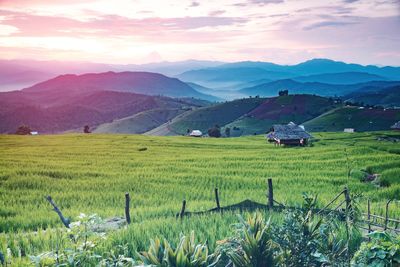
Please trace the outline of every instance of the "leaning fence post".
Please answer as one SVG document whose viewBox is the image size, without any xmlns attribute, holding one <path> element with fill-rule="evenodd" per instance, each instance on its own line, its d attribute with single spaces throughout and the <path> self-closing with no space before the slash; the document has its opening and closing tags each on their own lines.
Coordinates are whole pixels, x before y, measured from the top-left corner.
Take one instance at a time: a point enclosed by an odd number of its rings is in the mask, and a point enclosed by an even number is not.
<svg viewBox="0 0 400 267">
<path fill-rule="evenodd" d="M 57 213 L 60 219 L 64 225 L 65 227 L 70 228 L 69 223 L 70 225 L 70 220 L 65 218 L 62 213 L 61 211 L 56 205 L 52 199 L 50 195 L 49 195 L 44 198 L 53 206 L 53 210 Z"/>
<path fill-rule="evenodd" d="M 388 200 L 386 204 L 385 213 L 385 223 L 384 230 L 387 230 L 389 216 L 388 218 L 388 211 L 389 205 L 392 200 Z"/>
<path fill-rule="evenodd" d="M 131 223 L 130 210 L 130 196 L 128 192 L 126 192 L 125 195 L 125 215 L 127 224 L 130 224 Z"/>
<path fill-rule="evenodd" d="M 349 190 L 346 186 L 344 189 L 344 193 L 346 205 L 346 212 L 348 212 L 350 208 L 351 204 L 350 193 L 349 195 Z"/>
<path fill-rule="evenodd" d="M 350 200 L 349 190 L 347 186 L 344 189 L 344 193 L 346 205 L 345 209 L 346 231 L 346 256 L 348 264 L 349 267 L 350 265 L 350 256 L 349 252 L 350 240 L 349 219 L 350 206 L 351 198 Z"/>
<path fill-rule="evenodd" d="M 272 178 L 268 178 L 267 183 L 268 181 L 268 205 L 269 209 L 272 209 L 274 204 L 273 193 L 273 189 Z"/>
<path fill-rule="evenodd" d="M 215 188 L 215 196 L 217 208 L 219 211 L 220 207 L 219 196 L 218 192 L 218 188 Z"/>
<path fill-rule="evenodd" d="M 370 200 L 368 197 L 367 204 L 367 210 L 368 214 L 367 212 L 368 228 L 368 233 L 371 233 L 371 222 L 370 217 L 371 219 L 370 206 Z M 370 240 L 370 237 L 367 238 Z"/>
<path fill-rule="evenodd" d="M 180 218 L 183 218 L 185 212 L 186 204 L 186 200 L 183 200 L 182 205 L 181 211 L 180 214 Z"/>
</svg>

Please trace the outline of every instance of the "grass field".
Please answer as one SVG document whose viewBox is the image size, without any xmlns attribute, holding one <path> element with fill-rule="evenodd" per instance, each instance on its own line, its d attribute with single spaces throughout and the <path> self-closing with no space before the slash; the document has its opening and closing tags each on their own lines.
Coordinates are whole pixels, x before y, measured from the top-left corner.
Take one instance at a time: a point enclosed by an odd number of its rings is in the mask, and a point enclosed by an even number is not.
<svg viewBox="0 0 400 267">
<path fill-rule="evenodd" d="M 158 137 L 135 135 L 104 135 L 98 134 L 82 135 L 78 134 L 39 136 L 0 136 L 0 231 L 12 236 L 15 232 L 28 231 L 60 226 L 59 220 L 43 196 L 50 194 L 66 215 L 74 218 L 82 212 L 89 214 L 96 213 L 105 218 L 124 215 L 124 192 L 131 192 L 133 225 L 110 240 L 108 244 L 129 243 L 132 248 L 142 247 L 155 235 L 178 237 L 179 232 L 194 230 L 202 240 L 207 239 L 212 243 L 231 231 L 230 224 L 235 221 L 235 213 L 202 217 L 194 217 L 181 222 L 173 217 L 179 211 L 183 199 L 187 199 L 187 210 L 194 211 L 215 207 L 213 187 L 219 187 L 221 206 L 233 204 L 247 198 L 266 203 L 266 178 L 272 177 L 274 181 L 274 192 L 276 200 L 293 205 L 301 203 L 303 192 L 318 193 L 320 206 L 324 205 L 348 184 L 352 192 L 361 192 L 373 201 L 372 212 L 382 214 L 386 198 L 400 199 L 400 144 L 376 140 L 376 136 L 387 135 L 395 136 L 395 133 L 376 132 L 351 134 L 339 133 L 329 133 L 313 134 L 317 140 L 311 147 L 293 148 L 276 147 L 266 142 L 263 136 L 254 136 L 222 139 L 178 137 Z M 378 188 L 371 184 L 360 182 L 356 174 L 362 169 L 381 174 L 381 178 L 388 181 L 390 187 Z M 395 201 L 391 206 L 390 217 L 400 218 L 400 203 Z M 37 245 L 30 248 L 38 251 L 47 246 L 37 239 Z M 352 168 L 353 177 L 347 178 L 347 163 Z M 345 160 L 348 153 L 349 161 Z"/>
</svg>

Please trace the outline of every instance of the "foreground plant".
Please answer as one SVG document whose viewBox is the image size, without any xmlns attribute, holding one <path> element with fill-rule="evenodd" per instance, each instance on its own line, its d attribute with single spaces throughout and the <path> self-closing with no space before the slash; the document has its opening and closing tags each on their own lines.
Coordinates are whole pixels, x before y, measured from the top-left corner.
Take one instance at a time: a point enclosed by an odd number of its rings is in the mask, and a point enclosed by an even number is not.
<svg viewBox="0 0 400 267">
<path fill-rule="evenodd" d="M 363 243 L 360 248 L 355 255 L 353 259 L 353 265 L 358 267 L 369 266 L 400 266 L 400 236 L 393 236 L 385 232 L 374 232 L 369 235 L 371 241 Z"/>
<path fill-rule="evenodd" d="M 276 231 L 274 232 L 276 241 L 280 244 L 283 251 L 284 266 L 317 266 L 320 264 L 318 259 L 314 255 L 322 256 L 318 254 L 318 243 L 320 240 L 320 228 L 323 222 L 322 218 L 318 218 L 313 211 L 315 209 L 317 201 L 317 197 L 311 196 L 304 194 L 303 196 L 305 203 L 302 210 L 291 211 L 287 213 L 281 226 L 278 226 Z"/>
<path fill-rule="evenodd" d="M 163 267 L 176 267 L 180 266 L 191 267 L 210 267 L 215 266 L 218 262 L 220 257 L 218 253 L 210 254 L 206 244 L 196 244 L 194 233 L 192 231 L 190 236 L 181 235 L 180 241 L 177 247 L 175 249 L 167 240 L 161 241 L 158 238 L 150 241 L 150 246 L 147 252 L 142 252 L 138 253 L 139 258 L 141 259 L 144 265 L 147 265 Z"/>
<path fill-rule="evenodd" d="M 101 224 L 102 220 L 96 214 L 88 216 L 84 214 L 80 214 L 79 221 L 70 224 L 71 229 L 65 230 L 61 230 L 57 231 L 55 248 L 51 251 L 42 253 L 36 256 L 30 256 L 31 261 L 36 267 L 49 266 L 77 267 L 82 266 L 133 266 L 133 259 L 118 255 L 112 251 L 104 257 L 95 252 L 95 248 L 101 241 L 105 239 L 105 233 L 96 231 L 97 226 Z"/>
<path fill-rule="evenodd" d="M 280 261 L 279 256 L 279 247 L 272 239 L 270 220 L 265 221 L 261 214 L 257 213 L 253 217 L 249 217 L 246 221 L 241 217 L 239 217 L 240 222 L 237 225 L 237 235 L 224 241 L 220 242 L 222 249 L 228 258 L 235 266 L 246 267 L 258 267 L 275 266 Z"/>
<path fill-rule="evenodd" d="M 126 246 L 119 246 L 117 247 L 118 249 L 116 250 L 112 249 L 103 256 L 103 258 L 100 263 L 100 266 L 105 267 L 111 266 L 116 267 L 122 267 L 135 266 L 135 261 L 131 258 L 124 255 L 128 255 L 128 247 Z M 122 251 L 122 254 L 119 252 Z"/>
</svg>

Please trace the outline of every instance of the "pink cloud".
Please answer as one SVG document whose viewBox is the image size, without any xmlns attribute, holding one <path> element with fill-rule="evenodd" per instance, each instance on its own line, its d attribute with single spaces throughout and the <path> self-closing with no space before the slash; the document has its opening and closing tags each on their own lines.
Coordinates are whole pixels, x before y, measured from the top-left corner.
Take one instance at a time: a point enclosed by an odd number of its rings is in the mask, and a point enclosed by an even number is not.
<svg viewBox="0 0 400 267">
<path fill-rule="evenodd" d="M 296 60 L 311 56 L 328 57 L 346 60 L 337 56 L 348 57 L 350 61 L 364 63 L 370 60 L 392 63 L 399 58 L 393 56 L 398 50 L 400 32 L 398 12 L 399 4 L 394 0 L 351 1 L 343 0 L 334 0 L 326 2 L 315 0 L 301 2 L 294 0 L 232 0 L 209 1 L 188 0 L 184 1 L 126 0 L 114 4 L 107 0 L 0 0 L 0 58 L 42 58 L 67 60 L 79 58 L 102 62 L 117 60 L 128 62 L 133 58 L 142 58 L 153 51 L 158 51 L 167 60 L 194 58 L 211 58 L 219 60 L 253 60 L 268 59 L 272 61 L 289 63 L 291 59 Z"/>
<path fill-rule="evenodd" d="M 1 11 L 4 17 L 3 24 L 18 28 L 20 30 L 14 35 L 25 36 L 77 36 L 81 35 L 88 36 L 92 35 L 121 36 L 158 34 L 165 31 L 181 31 L 197 29 L 207 27 L 212 27 L 233 25 L 246 23 L 247 19 L 232 17 L 216 17 L 212 16 L 194 17 L 168 18 L 160 18 L 156 17 L 140 19 L 135 19 L 114 15 L 103 15 L 87 21 L 82 21 L 70 18 L 50 16 L 42 16 L 19 12 Z"/>
</svg>

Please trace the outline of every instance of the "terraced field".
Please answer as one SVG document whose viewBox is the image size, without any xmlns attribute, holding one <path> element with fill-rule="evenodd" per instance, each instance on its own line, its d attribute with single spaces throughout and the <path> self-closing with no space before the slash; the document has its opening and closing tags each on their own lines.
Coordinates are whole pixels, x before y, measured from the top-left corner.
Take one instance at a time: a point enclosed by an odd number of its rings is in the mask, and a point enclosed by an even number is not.
<svg viewBox="0 0 400 267">
<path fill-rule="evenodd" d="M 185 134 L 188 129 L 198 129 L 205 133 L 210 128 L 217 124 L 222 127 L 241 128 L 234 134 L 243 135 L 262 134 L 269 130 L 273 124 L 294 122 L 300 124 L 312 119 L 330 110 L 340 106 L 331 99 L 313 95 L 290 95 L 270 98 L 246 98 L 218 104 L 211 106 L 199 108 L 186 113 L 181 116 L 174 118 L 167 128 L 174 134 Z"/>
<path fill-rule="evenodd" d="M 384 129 L 390 129 L 391 126 L 400 119 L 400 113 L 399 109 L 372 109 L 360 107 L 343 107 L 331 110 L 319 116 L 304 123 L 304 126 L 310 131 L 322 132 L 325 131 L 343 131 L 344 128 L 354 128 L 358 131 L 374 131 Z"/>
<path fill-rule="evenodd" d="M 129 243 L 130 249 L 143 248 L 149 238 L 158 235 L 177 237 L 179 233 L 194 230 L 200 239 L 209 240 L 211 245 L 232 231 L 230 224 L 237 219 L 233 213 L 203 217 L 189 218 L 181 222 L 173 217 L 180 209 L 182 200 L 187 199 L 187 210 L 205 210 L 215 206 L 213 191 L 214 187 L 219 187 L 221 205 L 233 204 L 247 198 L 266 203 L 266 178 L 272 177 L 274 181 L 275 199 L 293 206 L 302 202 L 302 192 L 318 193 L 319 205 L 324 205 L 347 184 L 353 192 L 361 192 L 373 201 L 372 212 L 382 214 L 386 198 L 400 199 L 400 144 L 375 140 L 379 136 L 388 135 L 396 138 L 396 133 L 375 132 L 351 134 L 337 133 L 313 133 L 316 140 L 311 147 L 293 148 L 276 147 L 266 142 L 263 136 L 216 139 L 211 138 L 163 137 L 132 135 L 104 135 L 98 134 L 82 135 L 78 134 L 42 136 L 0 136 L 0 233 L 0 248 L 12 238 L 18 244 L 17 231 L 34 231 L 45 228 L 61 226 L 58 218 L 43 197 L 50 194 L 66 215 L 74 218 L 82 212 L 89 214 L 96 213 L 103 217 L 123 216 L 124 192 L 131 192 L 133 226 L 108 239 L 107 246 Z M 360 182 L 358 174 L 363 169 L 380 174 L 380 179 L 385 180 L 389 187 L 377 187 L 370 183 Z M 49 237 L 40 240 L 37 235 L 28 242 L 36 242 L 34 246 L 28 246 L 27 250 L 33 253 L 49 246 Z M 400 218 L 400 204 L 396 201 L 391 206 L 390 217 Z M 348 165 L 352 170 L 352 176 L 347 178 Z"/>
</svg>

